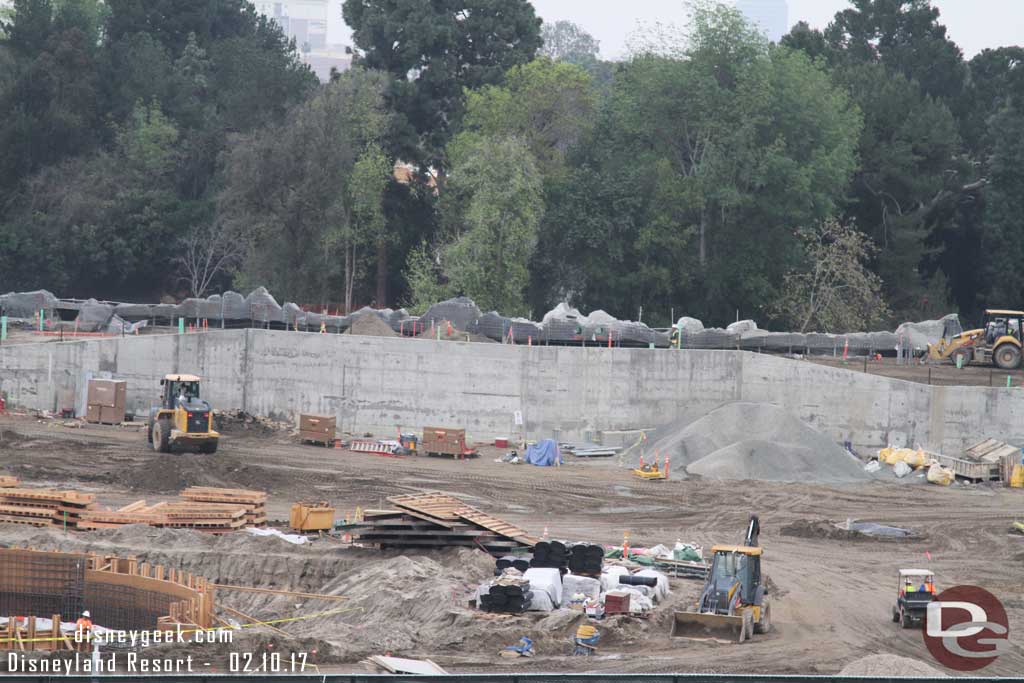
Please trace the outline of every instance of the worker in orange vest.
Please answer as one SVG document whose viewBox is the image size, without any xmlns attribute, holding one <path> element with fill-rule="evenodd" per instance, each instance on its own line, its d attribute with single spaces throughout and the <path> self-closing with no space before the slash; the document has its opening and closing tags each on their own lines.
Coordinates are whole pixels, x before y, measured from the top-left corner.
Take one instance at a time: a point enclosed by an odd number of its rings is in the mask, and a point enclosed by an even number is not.
<svg viewBox="0 0 1024 683">
<path fill-rule="evenodd" d="M 93 624 L 91 620 L 91 615 L 89 611 L 85 610 L 76 622 L 76 640 L 83 651 L 88 651 L 93 628 Z"/>
</svg>

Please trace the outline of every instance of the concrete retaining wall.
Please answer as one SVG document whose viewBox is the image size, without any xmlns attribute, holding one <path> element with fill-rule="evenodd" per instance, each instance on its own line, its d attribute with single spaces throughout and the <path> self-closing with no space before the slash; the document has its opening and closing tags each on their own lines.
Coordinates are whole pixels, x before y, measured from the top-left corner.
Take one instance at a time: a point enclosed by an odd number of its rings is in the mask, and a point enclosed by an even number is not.
<svg viewBox="0 0 1024 683">
<path fill-rule="evenodd" d="M 512 346 L 251 330 L 231 330 L 189 335 L 148 336 L 0 347 L 0 391 L 6 392 L 11 405 L 51 410 L 69 406 L 89 375 L 104 372 L 129 380 L 128 407 L 143 412 L 159 393 L 158 379 L 167 372 L 194 372 L 205 378 L 204 394 L 216 407 L 289 418 L 300 412 L 335 414 L 342 429 L 393 435 L 398 426 L 417 430 L 427 425 L 464 426 L 473 438 L 518 434 L 514 414 L 521 411 L 528 437 L 551 436 L 557 429 L 563 439 L 576 439 L 592 431 L 662 426 L 680 419 L 693 419 L 723 403 L 735 400 L 771 402 L 782 406 L 836 439 L 866 449 L 889 443 L 919 444 L 949 453 L 988 436 L 1024 444 L 1024 393 L 1021 389 L 928 386 L 754 353 L 710 350 L 666 350 Z"/>
</svg>

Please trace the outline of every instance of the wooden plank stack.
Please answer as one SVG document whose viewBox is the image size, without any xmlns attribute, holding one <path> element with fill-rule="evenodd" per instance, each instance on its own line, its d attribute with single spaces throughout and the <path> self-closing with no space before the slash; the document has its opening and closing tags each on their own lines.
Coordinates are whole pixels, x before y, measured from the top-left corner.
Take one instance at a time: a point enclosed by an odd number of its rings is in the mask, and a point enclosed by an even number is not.
<svg viewBox="0 0 1024 683">
<path fill-rule="evenodd" d="M 387 500 L 398 509 L 393 510 L 365 511 L 363 522 L 353 525 L 352 532 L 358 542 L 385 548 L 477 547 L 497 556 L 519 549 L 531 547 L 539 540 L 529 536 L 527 532 L 471 506 L 455 497 L 437 492 L 392 497 Z"/>
<path fill-rule="evenodd" d="M 84 530 L 114 528 L 129 524 L 144 524 L 161 528 L 191 529 L 216 534 L 223 534 L 250 526 L 266 526 L 266 493 L 239 489 L 224 489 L 204 487 L 192 487 L 182 492 L 182 501 L 165 501 L 150 505 L 144 500 L 137 501 L 117 510 L 92 510 L 85 515 L 77 527 Z"/>
<path fill-rule="evenodd" d="M 14 476 L 4 475 L 0 475 L 0 488 L 15 488 L 19 486 L 20 482 L 18 478 Z"/>
<path fill-rule="evenodd" d="M 260 527 L 265 527 L 267 520 L 266 511 L 267 493 L 253 490 L 219 488 L 209 487 L 190 487 L 181 492 L 181 497 L 187 501 L 240 505 L 246 508 L 245 522 L 247 526 Z"/>
<path fill-rule="evenodd" d="M 69 528 L 76 528 L 83 516 L 94 506 L 94 495 L 76 492 L 48 489 L 2 488 L 0 492 L 0 521 L 35 526 L 65 525 Z"/>
</svg>

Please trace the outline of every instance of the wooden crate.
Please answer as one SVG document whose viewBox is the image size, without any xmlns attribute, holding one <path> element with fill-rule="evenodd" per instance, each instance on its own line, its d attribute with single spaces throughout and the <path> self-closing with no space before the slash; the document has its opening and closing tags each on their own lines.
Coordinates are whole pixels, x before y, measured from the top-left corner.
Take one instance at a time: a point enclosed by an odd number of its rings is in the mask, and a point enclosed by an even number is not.
<svg viewBox="0 0 1024 683">
<path fill-rule="evenodd" d="M 610 591 L 605 594 L 605 603 L 604 601 L 605 614 L 630 614 L 630 602 L 631 594 L 626 591 Z"/>
<path fill-rule="evenodd" d="M 428 455 L 448 455 L 459 459 L 476 455 L 476 452 L 467 447 L 465 429 L 438 428 L 434 427 L 425 427 L 423 431 L 423 437 L 419 450 Z"/>
<path fill-rule="evenodd" d="M 319 415 L 301 414 L 299 422 L 300 441 L 305 442 L 320 443 L 326 445 L 332 444 L 336 437 L 336 417 Z"/>
</svg>

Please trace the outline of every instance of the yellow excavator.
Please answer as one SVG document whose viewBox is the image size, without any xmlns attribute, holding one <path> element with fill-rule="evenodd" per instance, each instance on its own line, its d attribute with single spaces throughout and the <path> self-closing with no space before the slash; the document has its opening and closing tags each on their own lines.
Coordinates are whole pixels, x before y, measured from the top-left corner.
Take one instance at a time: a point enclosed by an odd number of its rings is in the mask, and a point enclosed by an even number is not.
<svg viewBox="0 0 1024 683">
<path fill-rule="evenodd" d="M 949 361 L 961 368 L 973 362 L 981 364 L 993 364 L 1002 370 L 1014 370 L 1020 368 L 1022 361 L 1022 322 L 1024 322 L 1024 311 L 992 309 L 985 311 L 984 325 L 982 328 L 947 334 L 945 330 L 942 338 L 939 342 L 928 347 L 928 359 L 932 361 Z"/>
<path fill-rule="evenodd" d="M 168 374 L 161 381 L 162 388 L 160 405 L 151 407 L 146 438 L 156 452 L 168 453 L 175 449 L 204 453 L 213 453 L 217 450 L 220 434 L 212 429 L 212 410 L 210 404 L 200 398 L 200 378 L 194 375 L 180 374 Z"/>
<path fill-rule="evenodd" d="M 692 639 L 727 639 L 741 644 L 754 633 L 767 633 L 771 628 L 770 606 L 761 565 L 763 550 L 758 544 L 760 528 L 758 516 L 751 514 L 743 545 L 717 545 L 712 548 L 713 559 L 696 611 L 675 613 L 671 636 Z"/>
</svg>

